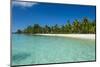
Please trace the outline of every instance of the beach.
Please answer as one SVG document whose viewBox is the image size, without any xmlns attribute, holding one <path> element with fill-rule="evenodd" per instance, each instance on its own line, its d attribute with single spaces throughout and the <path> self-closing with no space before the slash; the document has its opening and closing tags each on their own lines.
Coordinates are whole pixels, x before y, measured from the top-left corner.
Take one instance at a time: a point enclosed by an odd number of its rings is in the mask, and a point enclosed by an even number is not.
<svg viewBox="0 0 100 67">
<path fill-rule="evenodd" d="M 95 34 L 32 34 L 35 35 L 48 36 L 57 36 L 66 37 L 77 38 L 86 39 L 90 39 L 94 40 L 95 38 Z"/>
</svg>

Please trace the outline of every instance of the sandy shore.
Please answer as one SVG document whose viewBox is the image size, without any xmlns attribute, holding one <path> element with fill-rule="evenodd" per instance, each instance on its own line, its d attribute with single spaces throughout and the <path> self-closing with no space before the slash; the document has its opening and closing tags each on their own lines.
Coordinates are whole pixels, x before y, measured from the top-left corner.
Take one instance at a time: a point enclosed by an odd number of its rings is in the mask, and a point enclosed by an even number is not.
<svg viewBox="0 0 100 67">
<path fill-rule="evenodd" d="M 48 36 L 56 36 L 69 37 L 75 38 L 88 39 L 95 39 L 95 34 L 35 34 L 33 35 L 37 35 Z"/>
</svg>

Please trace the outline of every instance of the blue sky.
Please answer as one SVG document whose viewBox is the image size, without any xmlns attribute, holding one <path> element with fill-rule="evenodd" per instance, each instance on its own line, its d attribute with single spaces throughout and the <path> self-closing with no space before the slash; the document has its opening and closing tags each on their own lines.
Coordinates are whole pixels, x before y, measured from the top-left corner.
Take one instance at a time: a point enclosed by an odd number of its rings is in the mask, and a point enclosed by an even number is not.
<svg viewBox="0 0 100 67">
<path fill-rule="evenodd" d="M 67 23 L 67 20 L 70 20 L 71 24 L 75 19 L 81 20 L 84 18 L 82 17 L 87 17 L 88 19 L 92 21 L 93 20 L 95 20 L 95 6 L 87 6 L 77 5 L 61 4 L 55 4 L 45 3 L 29 2 L 24 2 L 12 1 L 12 31 L 14 32 L 18 29 L 23 29 L 27 27 L 28 25 L 39 24 L 43 26 L 47 24 L 48 25 L 50 26 L 55 24 L 62 25 L 63 25 Z"/>
</svg>

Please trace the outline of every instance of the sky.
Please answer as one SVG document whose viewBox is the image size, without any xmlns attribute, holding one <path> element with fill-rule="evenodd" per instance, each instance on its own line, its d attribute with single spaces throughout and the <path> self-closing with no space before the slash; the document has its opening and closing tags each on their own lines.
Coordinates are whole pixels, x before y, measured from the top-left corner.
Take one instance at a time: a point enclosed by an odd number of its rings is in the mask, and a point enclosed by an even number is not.
<svg viewBox="0 0 100 67">
<path fill-rule="evenodd" d="M 48 3 L 32 2 L 26 2 L 12 1 L 12 6 L 11 10 L 12 8 L 11 14 L 12 12 L 11 16 L 12 14 L 12 32 L 14 32 L 18 29 L 23 29 L 30 25 L 38 24 L 42 26 L 47 25 L 51 26 L 56 24 L 61 25 L 62 25 L 66 24 L 69 19 L 70 23 L 73 23 L 74 20 L 77 19 L 80 21 L 81 20 L 85 17 L 86 17 L 90 20 L 92 21 L 95 20 L 95 14 L 96 16 L 95 11 L 96 7 L 94 6 L 88 6 L 84 5 L 86 6 L 80 5 L 64 4 L 58 4 Z"/>
</svg>

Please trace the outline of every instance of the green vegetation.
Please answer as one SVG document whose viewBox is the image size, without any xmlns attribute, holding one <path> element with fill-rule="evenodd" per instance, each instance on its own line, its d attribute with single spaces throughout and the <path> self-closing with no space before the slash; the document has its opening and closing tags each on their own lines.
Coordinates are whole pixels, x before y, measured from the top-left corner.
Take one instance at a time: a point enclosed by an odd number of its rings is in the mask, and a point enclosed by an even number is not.
<svg viewBox="0 0 100 67">
<path fill-rule="evenodd" d="M 92 33 L 97 33 L 95 32 L 96 28 L 96 21 L 94 21 L 90 22 L 87 18 L 85 18 L 81 21 L 83 22 L 79 22 L 77 19 L 71 24 L 69 20 L 68 20 L 66 24 L 61 26 L 57 25 L 57 24 L 53 26 L 50 26 L 46 25 L 43 27 L 38 24 L 34 24 L 33 26 L 29 26 L 23 30 L 18 29 L 16 33 L 21 34 L 21 33 L 28 34 L 35 34 L 39 33 L 43 34 L 47 33 L 46 34 L 50 33 L 51 34 L 64 34 L 71 33 L 69 34 L 74 33 L 85 33 L 83 34 Z"/>
</svg>

